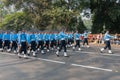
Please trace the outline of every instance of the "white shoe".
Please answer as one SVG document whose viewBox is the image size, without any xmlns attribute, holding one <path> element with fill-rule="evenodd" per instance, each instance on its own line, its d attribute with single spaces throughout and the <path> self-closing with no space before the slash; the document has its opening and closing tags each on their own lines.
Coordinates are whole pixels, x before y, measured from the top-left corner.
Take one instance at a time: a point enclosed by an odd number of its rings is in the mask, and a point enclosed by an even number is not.
<svg viewBox="0 0 120 80">
<path fill-rule="evenodd" d="M 37 50 L 40 51 L 39 47 Z"/>
<path fill-rule="evenodd" d="M 81 51 L 81 48 L 78 48 L 79 51 Z"/>
<path fill-rule="evenodd" d="M 23 57 L 26 58 L 27 58 L 27 55 L 25 53 Z"/>
<path fill-rule="evenodd" d="M 73 50 L 75 50 L 75 47 L 73 47 Z"/>
<path fill-rule="evenodd" d="M 18 48 L 17 50 L 17 54 L 19 52 Z"/>
<path fill-rule="evenodd" d="M 100 52 L 101 50 L 101 54 L 104 50 L 104 48 L 101 48 Z"/>
<path fill-rule="evenodd" d="M 32 50 L 31 52 L 33 53 L 35 51 Z"/>
<path fill-rule="evenodd" d="M 45 46 L 44 49 L 47 49 Z"/>
<path fill-rule="evenodd" d="M 66 52 L 64 52 L 64 57 L 67 57 L 68 56 Z"/>
<path fill-rule="evenodd" d="M 56 55 L 59 55 L 59 51 L 58 52 L 57 50 Z"/>
<path fill-rule="evenodd" d="M 49 49 L 47 49 L 47 52 L 49 52 Z"/>
<path fill-rule="evenodd" d="M 87 46 L 88 49 L 90 46 Z"/>
<path fill-rule="evenodd" d="M 61 48 L 57 47 L 58 50 Z"/>
<path fill-rule="evenodd" d="M 84 45 L 81 45 L 81 47 L 84 47 Z"/>
<path fill-rule="evenodd" d="M 4 48 L 0 48 L 0 51 L 4 50 L 2 49 Z"/>
<path fill-rule="evenodd" d="M 44 54 L 44 52 L 45 51 L 41 50 L 41 53 Z"/>
<path fill-rule="evenodd" d="M 12 49 L 8 49 L 7 52 L 10 52 L 11 50 Z"/>
<path fill-rule="evenodd" d="M 57 57 L 59 57 L 59 51 L 56 52 Z"/>
<path fill-rule="evenodd" d="M 70 45 L 67 45 L 67 47 L 70 47 Z"/>
<path fill-rule="evenodd" d="M 52 47 L 51 50 L 54 50 Z"/>
<path fill-rule="evenodd" d="M 112 54 L 112 51 L 110 50 L 108 50 L 108 53 Z"/>
<path fill-rule="evenodd" d="M 20 53 L 18 53 L 18 56 L 20 56 Z"/>
<path fill-rule="evenodd" d="M 23 54 L 24 54 L 23 50 L 22 53 Z"/>
<path fill-rule="evenodd" d="M 35 50 L 33 53 L 33 56 L 36 56 Z"/>
<path fill-rule="evenodd" d="M 14 49 L 14 53 L 17 53 L 16 49 L 15 51 Z"/>
<path fill-rule="evenodd" d="M 28 50 L 27 53 L 30 54 L 30 50 Z"/>
</svg>

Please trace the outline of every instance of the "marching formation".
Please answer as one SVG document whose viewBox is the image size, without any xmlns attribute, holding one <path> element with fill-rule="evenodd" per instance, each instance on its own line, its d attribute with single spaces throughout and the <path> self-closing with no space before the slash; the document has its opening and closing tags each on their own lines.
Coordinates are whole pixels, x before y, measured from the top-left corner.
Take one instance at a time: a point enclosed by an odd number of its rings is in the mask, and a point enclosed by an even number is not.
<svg viewBox="0 0 120 80">
<path fill-rule="evenodd" d="M 86 31 L 85 30 L 83 34 L 78 33 L 78 31 L 74 32 L 76 33 L 71 32 L 67 32 L 63 31 L 59 32 L 27 32 L 24 30 L 20 31 L 18 33 L 14 32 L 1 32 L 0 35 L 0 51 L 4 51 L 6 50 L 8 52 L 14 51 L 13 52 L 18 54 L 19 58 L 22 54 L 24 58 L 28 58 L 27 57 L 31 52 L 33 56 L 37 56 L 35 55 L 40 51 L 41 54 L 44 54 L 50 51 L 50 50 L 55 51 L 55 53 L 59 58 L 59 54 L 63 48 L 64 50 L 64 56 L 67 57 L 68 57 L 67 51 L 67 47 L 72 47 L 73 50 L 76 50 L 76 47 L 78 47 L 78 50 L 81 51 L 81 47 L 80 42 L 83 41 L 82 47 L 83 45 L 84 47 L 86 43 L 86 47 L 88 47 L 89 49 L 88 36 L 90 33 Z M 104 37 L 104 38 L 106 45 L 105 47 L 101 49 L 101 52 L 103 52 L 103 50 L 107 48 L 109 49 L 109 53 L 112 53 L 111 49 L 110 40 L 111 39 L 115 37 L 109 35 L 109 31 L 107 31 Z"/>
</svg>

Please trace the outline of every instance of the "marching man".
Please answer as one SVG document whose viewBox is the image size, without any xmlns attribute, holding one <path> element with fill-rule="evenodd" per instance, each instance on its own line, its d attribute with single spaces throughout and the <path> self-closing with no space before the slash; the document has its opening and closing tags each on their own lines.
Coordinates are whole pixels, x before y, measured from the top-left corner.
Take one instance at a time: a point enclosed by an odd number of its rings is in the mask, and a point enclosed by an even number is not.
<svg viewBox="0 0 120 80">
<path fill-rule="evenodd" d="M 56 53 L 56 54 L 59 58 L 59 51 L 60 53 L 63 47 L 64 49 L 64 57 L 69 57 L 66 52 L 67 52 L 66 49 L 66 35 L 64 31 L 62 31 L 59 33 L 60 41 L 60 48 Z"/>
<path fill-rule="evenodd" d="M 78 46 L 78 50 L 81 51 L 80 44 L 80 38 L 81 34 L 77 33 L 79 32 L 77 30 L 75 34 L 74 33 L 74 38 L 76 42 L 75 46 L 73 48 L 74 51 L 77 46 Z"/>
<path fill-rule="evenodd" d="M 90 34 L 86 31 L 84 31 L 83 36 L 84 36 L 83 45 L 84 46 L 86 42 L 87 46 L 85 46 L 89 48 L 90 47 L 88 41 L 88 34 Z"/>
<path fill-rule="evenodd" d="M 104 36 L 105 46 L 105 47 L 101 49 L 101 53 L 106 49 L 108 48 L 108 53 L 112 54 L 110 41 L 113 37 L 114 39 L 114 36 L 109 35 L 109 31 L 107 31 Z"/>
<path fill-rule="evenodd" d="M 20 53 L 18 53 L 19 58 L 20 57 L 22 52 L 23 54 L 24 53 L 23 57 L 26 58 L 27 58 L 27 45 L 28 47 L 27 43 L 28 45 L 27 40 L 27 36 L 25 32 L 25 30 L 23 30 L 22 33 L 21 32 L 18 38 L 18 43 L 20 47 L 20 50 L 19 51 Z"/>
</svg>

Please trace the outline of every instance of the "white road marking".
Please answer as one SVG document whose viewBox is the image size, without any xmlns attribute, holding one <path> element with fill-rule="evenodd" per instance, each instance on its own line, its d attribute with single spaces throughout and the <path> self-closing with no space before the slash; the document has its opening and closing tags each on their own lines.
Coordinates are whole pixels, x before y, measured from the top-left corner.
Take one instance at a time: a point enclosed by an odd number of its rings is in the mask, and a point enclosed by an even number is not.
<svg viewBox="0 0 120 80">
<path fill-rule="evenodd" d="M 108 69 L 101 68 L 90 66 L 88 66 L 76 64 L 70 64 L 73 66 L 81 67 L 86 68 L 99 70 L 111 72 L 114 70 Z"/>
<path fill-rule="evenodd" d="M 110 56 L 120 56 L 120 55 L 116 54 L 112 54 L 106 53 L 101 53 L 101 55 Z"/>
<path fill-rule="evenodd" d="M 65 62 L 58 61 L 54 60 L 46 59 L 33 57 L 28 56 L 28 58 L 41 60 L 51 62 L 63 64 L 65 64 Z M 13 55 L 11 56 L 15 55 L 17 54 L 10 54 L 12 53 L 8 54 L 10 53 L 4 53 L 4 52 L 1 54 Z"/>
<path fill-rule="evenodd" d="M 93 69 L 105 71 L 112 72 L 114 70 L 101 68 L 98 67 L 88 66 L 77 64 L 70 64 L 70 65 L 78 67 L 88 68 L 89 69 Z M 59 61 L 47 59 L 39 58 L 33 57 L 29 57 L 27 58 L 40 60 L 44 61 L 57 63 L 62 64 L 66 64 L 66 62 Z M 17 54 L 13 54 L 3 53 L 2 54 L 12 55 L 16 55 Z"/>
<path fill-rule="evenodd" d="M 119 54 L 115 54 L 103 53 L 105 52 L 102 53 L 98 52 L 100 53 L 96 52 L 92 52 L 80 51 L 74 51 L 76 52 L 80 52 L 80 54 L 87 54 L 98 55 L 98 54 L 108 56 L 120 56 Z M 70 50 L 69 49 L 69 51 L 70 51 Z"/>
<path fill-rule="evenodd" d="M 11 56 L 15 55 L 17 54 L 14 54 L 2 52 L 0 53 L 2 54 L 13 55 Z"/>
<path fill-rule="evenodd" d="M 44 61 L 57 63 L 63 64 L 67 64 L 65 62 L 53 60 L 40 58 L 31 57 L 27 57 L 29 58 L 36 59 Z"/>
</svg>

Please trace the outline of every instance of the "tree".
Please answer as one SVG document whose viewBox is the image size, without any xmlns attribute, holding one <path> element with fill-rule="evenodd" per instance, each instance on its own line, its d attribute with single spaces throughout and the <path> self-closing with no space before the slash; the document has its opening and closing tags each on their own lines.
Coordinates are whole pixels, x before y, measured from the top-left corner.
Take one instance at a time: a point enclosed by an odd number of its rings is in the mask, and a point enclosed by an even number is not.
<svg viewBox="0 0 120 80">
<path fill-rule="evenodd" d="M 120 29 L 120 24 L 119 26 L 120 21 L 119 23 L 120 15 L 120 3 L 116 3 L 116 0 L 91 0 L 91 9 L 94 14 L 93 23 L 92 31 L 95 33 L 98 33 L 108 29 L 112 31 L 113 33 L 118 32 L 119 32 L 118 29 Z M 105 26 L 105 30 L 104 27 L 103 26 Z"/>
<path fill-rule="evenodd" d="M 87 3 L 88 5 L 88 2 L 86 2 L 90 0 L 81 0 L 82 1 L 74 0 L 67 0 L 69 1 L 65 0 L 4 0 L 4 4 L 7 6 L 14 5 L 18 10 L 22 10 L 26 15 L 27 13 L 27 16 L 30 20 L 33 26 L 37 27 L 39 29 L 43 30 L 50 27 L 55 29 L 66 28 L 67 30 L 71 30 L 68 28 L 73 24 L 78 26 L 78 24 L 76 21 L 75 23 L 71 21 L 75 18 L 79 19 L 81 18 L 77 18 L 80 14 L 80 13 L 84 8 L 83 6 Z M 83 27 L 85 26 L 83 25 L 82 25 Z M 70 28 L 73 29 L 75 28 Z M 81 25 L 80 23 L 79 25 Z M 74 27 L 76 27 L 75 25 Z M 61 26 L 63 27 L 60 27 Z"/>
<path fill-rule="evenodd" d="M 24 29 L 22 28 L 26 29 L 30 29 L 31 25 L 32 27 L 31 21 L 27 18 L 25 13 L 21 12 L 16 12 L 18 13 L 10 14 L 6 15 L 4 19 L 2 24 L 0 24 L 0 27 L 5 30 L 15 30 L 16 31 Z"/>
</svg>

